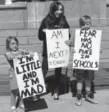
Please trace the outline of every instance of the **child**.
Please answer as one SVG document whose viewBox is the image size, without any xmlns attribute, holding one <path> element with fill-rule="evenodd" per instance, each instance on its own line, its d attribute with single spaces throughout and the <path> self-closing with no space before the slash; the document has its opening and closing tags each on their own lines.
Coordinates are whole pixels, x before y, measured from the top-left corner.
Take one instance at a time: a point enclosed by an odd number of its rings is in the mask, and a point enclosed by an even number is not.
<svg viewBox="0 0 109 112">
<path fill-rule="evenodd" d="M 58 28 L 62 29 L 67 28 L 69 29 L 69 26 L 64 15 L 64 6 L 59 2 L 53 2 L 50 7 L 50 10 L 48 14 L 43 20 L 39 29 L 39 40 L 43 41 L 43 52 L 42 56 L 43 56 L 42 68 L 44 76 L 45 77 L 47 73 L 48 69 L 48 65 L 47 52 L 46 37 L 46 33 L 45 35 L 44 29 L 60 29 Z M 54 92 L 54 100 L 58 100 L 59 98 L 59 89 L 61 74 L 62 68 L 60 67 L 61 68 L 56 68 L 55 71 L 55 77 Z"/>
<path fill-rule="evenodd" d="M 81 91 L 82 93 L 83 82 L 84 80 L 85 85 L 85 89 L 86 93 L 85 100 L 90 102 L 94 104 L 98 104 L 97 103 L 94 99 L 89 97 L 90 95 L 91 89 L 91 85 L 94 75 L 94 71 L 92 70 L 80 70 L 82 69 L 79 70 L 75 69 L 74 72 L 76 73 L 77 77 L 77 98 L 76 105 L 78 106 L 82 105 L 82 101 L 81 97 L 82 99 Z M 83 28 L 85 30 L 89 30 L 91 26 L 91 17 L 87 15 L 84 15 L 84 16 L 80 18 L 79 23 L 80 21 L 80 27 L 83 31 Z"/>
<path fill-rule="evenodd" d="M 14 70 L 13 59 L 19 57 L 29 54 L 29 52 L 28 52 L 24 50 L 19 49 L 19 43 L 17 38 L 13 36 L 9 36 L 6 40 L 6 50 L 7 50 L 5 54 L 5 56 L 11 67 L 9 70 L 10 85 L 11 95 L 11 108 L 12 112 L 16 112 L 16 107 L 17 99 L 22 102 L 21 103 L 20 107 L 23 109 L 24 109 L 23 101 L 21 99 L 19 95 L 17 83 Z M 30 55 L 33 56 L 33 53 L 30 53 Z"/>
<path fill-rule="evenodd" d="M 97 103 L 94 99 L 94 98 L 93 94 L 91 97 L 90 93 L 91 95 L 91 85 L 94 79 L 94 71 L 92 70 L 88 70 L 74 69 L 73 73 L 74 73 L 77 80 L 76 84 L 77 82 L 76 88 L 77 96 L 76 94 L 77 98 L 76 105 L 79 106 L 83 105 L 82 104 L 82 99 L 81 101 L 82 96 L 83 84 L 84 84 L 86 94 L 85 98 L 87 102 L 88 101 L 92 103 L 97 104 Z M 80 27 L 83 31 L 83 29 L 85 30 L 89 30 L 91 26 L 91 17 L 87 15 L 83 15 L 85 16 L 81 17 L 79 21 Z M 66 44 L 70 46 L 73 46 L 72 41 L 66 41 Z"/>
</svg>

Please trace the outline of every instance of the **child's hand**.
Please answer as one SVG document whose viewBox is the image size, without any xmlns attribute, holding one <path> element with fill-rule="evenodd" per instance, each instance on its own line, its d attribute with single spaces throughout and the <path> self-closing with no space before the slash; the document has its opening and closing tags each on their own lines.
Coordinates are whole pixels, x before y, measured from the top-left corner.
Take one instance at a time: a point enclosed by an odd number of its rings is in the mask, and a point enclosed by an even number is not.
<svg viewBox="0 0 109 112">
<path fill-rule="evenodd" d="M 67 40 L 66 39 L 65 44 L 71 47 L 73 47 L 73 44 L 71 40 Z"/>
<path fill-rule="evenodd" d="M 9 74 L 9 78 L 12 79 L 13 77 L 13 75 L 11 74 Z"/>
<path fill-rule="evenodd" d="M 34 57 L 34 53 L 32 52 L 28 53 L 30 54 L 30 57 Z"/>
<path fill-rule="evenodd" d="M 45 32 L 49 29 L 44 29 L 41 31 Z"/>
<path fill-rule="evenodd" d="M 12 79 L 13 77 L 13 71 L 9 70 L 9 78 Z"/>
</svg>

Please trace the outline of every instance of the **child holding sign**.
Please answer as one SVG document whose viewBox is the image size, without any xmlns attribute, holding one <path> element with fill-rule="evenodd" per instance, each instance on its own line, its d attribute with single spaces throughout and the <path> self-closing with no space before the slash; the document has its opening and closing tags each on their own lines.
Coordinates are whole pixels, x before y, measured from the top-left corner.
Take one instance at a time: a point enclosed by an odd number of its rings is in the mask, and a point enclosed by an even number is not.
<svg viewBox="0 0 109 112">
<path fill-rule="evenodd" d="M 69 29 L 69 26 L 64 15 L 64 6 L 59 2 L 53 2 L 50 7 L 50 10 L 48 14 L 43 20 L 39 29 L 39 38 L 42 42 L 43 40 L 43 52 L 42 56 L 43 56 L 42 68 L 44 76 L 45 77 L 47 73 L 48 69 L 48 64 L 47 53 L 47 49 L 46 36 L 46 32 L 45 34 L 44 30 L 49 29 L 65 29 L 63 28 Z M 54 100 L 58 100 L 59 98 L 58 94 L 59 90 L 60 81 L 62 68 L 60 66 L 59 68 L 55 68 L 55 82 L 54 87 L 55 85 L 54 90 Z"/>
<path fill-rule="evenodd" d="M 74 76 L 77 80 L 76 84 L 77 83 L 76 87 L 77 93 L 77 100 L 76 105 L 80 106 L 81 104 L 82 106 L 82 100 L 81 100 L 83 92 L 82 90 L 85 89 L 86 94 L 85 98 L 86 96 L 86 101 L 88 101 L 95 104 L 98 103 L 92 98 L 94 98 L 93 94 L 94 90 L 93 91 L 94 87 L 93 83 L 94 75 L 94 71 L 92 70 L 86 70 L 78 69 L 74 69 L 73 74 L 74 72 Z M 82 30 L 86 31 L 90 29 L 91 25 L 91 17 L 87 15 L 83 16 L 82 18 L 80 18 L 79 22 L 81 30 Z M 74 46 L 73 42 L 75 41 L 72 42 L 72 40 L 68 41 L 66 41 L 66 44 L 72 47 Z M 84 87 L 83 85 L 84 83 Z"/>
<path fill-rule="evenodd" d="M 21 57 L 25 55 L 29 54 L 29 52 L 28 52 L 24 50 L 19 49 L 19 43 L 17 38 L 13 36 L 9 36 L 6 41 L 6 47 L 7 53 L 6 51 L 5 56 L 11 67 L 9 71 L 10 84 L 11 96 L 11 108 L 12 112 L 16 112 L 16 107 L 17 99 L 16 101 L 17 97 L 19 101 L 20 99 L 21 103 L 20 107 L 23 109 L 24 109 L 24 106 L 22 101 L 19 95 L 17 83 L 14 70 L 13 59 L 16 58 Z M 31 56 L 34 54 L 30 53 L 31 54 Z"/>
<path fill-rule="evenodd" d="M 74 73 L 76 74 L 77 80 L 77 98 L 76 105 L 78 106 L 82 105 L 82 100 L 81 99 L 82 97 L 81 92 L 82 94 L 83 80 L 85 84 L 86 95 L 85 99 L 87 100 L 85 101 L 88 101 L 94 104 L 98 103 L 92 98 L 90 98 L 91 89 L 91 85 L 94 75 L 94 71 L 92 70 L 86 70 L 78 69 L 74 69 Z M 82 17 L 81 17 L 79 21 L 80 22 L 80 26 L 81 30 L 85 30 L 86 31 L 90 29 L 91 25 L 91 17 L 87 15 L 86 15 Z"/>
</svg>

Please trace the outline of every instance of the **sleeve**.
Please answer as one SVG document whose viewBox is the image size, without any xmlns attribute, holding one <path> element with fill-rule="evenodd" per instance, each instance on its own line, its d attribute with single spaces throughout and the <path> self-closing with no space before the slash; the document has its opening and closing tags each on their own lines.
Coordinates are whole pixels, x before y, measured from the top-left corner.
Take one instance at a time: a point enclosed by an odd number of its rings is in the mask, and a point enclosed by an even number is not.
<svg viewBox="0 0 109 112">
<path fill-rule="evenodd" d="M 46 27 L 45 23 L 45 19 L 44 19 L 41 24 L 38 32 L 38 36 L 39 40 L 43 41 L 44 40 L 45 40 L 46 35 L 44 31 L 43 33 L 43 29 L 47 28 Z"/>
<path fill-rule="evenodd" d="M 10 54 L 12 53 L 6 52 L 4 55 L 8 61 L 13 59 L 12 55 Z"/>
</svg>

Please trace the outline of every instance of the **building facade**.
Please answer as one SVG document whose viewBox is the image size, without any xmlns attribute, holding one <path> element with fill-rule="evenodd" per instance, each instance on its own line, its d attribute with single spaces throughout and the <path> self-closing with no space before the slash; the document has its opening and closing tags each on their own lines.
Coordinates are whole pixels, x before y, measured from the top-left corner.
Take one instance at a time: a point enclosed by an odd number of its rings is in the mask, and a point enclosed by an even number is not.
<svg viewBox="0 0 109 112">
<path fill-rule="evenodd" d="M 10 5 L 0 5 L 0 94 L 9 94 L 9 85 L 8 72 L 9 66 L 4 56 L 5 48 L 5 43 L 6 37 L 11 36 L 17 36 L 19 40 L 21 48 L 24 48 L 34 52 L 36 51 L 38 52 L 40 56 L 40 60 L 42 60 L 41 56 L 42 48 L 42 42 L 39 41 L 37 35 L 38 29 L 40 24 L 42 20 L 48 12 L 49 8 L 50 3 L 51 5 L 52 0 L 46 0 L 42 2 L 35 0 L 30 1 L 32 2 L 14 2 Z M 79 17 L 86 14 L 91 16 L 92 20 L 92 26 L 97 29 L 99 29 L 103 31 L 101 46 L 101 47 L 103 51 L 100 57 L 100 69 L 95 74 L 95 85 L 97 86 L 101 86 L 101 85 L 105 86 L 109 85 L 109 37 L 108 39 L 109 31 L 109 0 L 58 0 L 63 3 L 65 7 L 65 14 L 70 26 L 72 35 L 73 37 L 75 33 L 75 29 L 79 27 L 78 21 Z M 72 75 L 72 71 L 70 65 L 69 66 L 69 74 Z M 1 4 L 5 4 L 3 3 L 1 2 Z"/>
</svg>

